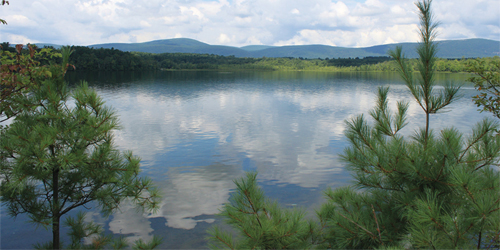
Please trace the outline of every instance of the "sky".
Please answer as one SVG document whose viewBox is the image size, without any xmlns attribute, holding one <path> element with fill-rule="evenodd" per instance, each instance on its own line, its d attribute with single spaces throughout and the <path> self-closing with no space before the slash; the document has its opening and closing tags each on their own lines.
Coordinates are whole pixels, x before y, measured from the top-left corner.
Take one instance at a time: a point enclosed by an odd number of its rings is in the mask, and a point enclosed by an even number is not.
<svg viewBox="0 0 500 250">
<path fill-rule="evenodd" d="M 364 47 L 382 44 L 418 41 L 418 13 L 413 0 L 37 0 L 11 0 L 9 5 L 0 6 L 0 18 L 6 20 L 9 25 L 0 25 L 0 42 L 21 43 L 49 43 L 61 45 L 86 45 L 106 43 L 131 43 L 174 38 L 189 38 L 214 45 L 244 46 L 249 45 L 292 45 L 321 44 L 346 47 Z M 434 0 L 432 3 L 435 19 L 440 22 L 438 40 L 477 38 L 500 40 L 500 4 L 498 0 Z"/>
</svg>

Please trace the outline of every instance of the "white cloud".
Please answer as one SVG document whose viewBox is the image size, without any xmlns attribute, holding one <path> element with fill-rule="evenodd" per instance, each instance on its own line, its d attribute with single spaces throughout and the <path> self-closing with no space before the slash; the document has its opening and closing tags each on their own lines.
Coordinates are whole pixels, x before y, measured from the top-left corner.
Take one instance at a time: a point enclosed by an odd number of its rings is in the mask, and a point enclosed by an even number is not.
<svg viewBox="0 0 500 250">
<path fill-rule="evenodd" d="M 141 27 L 145 28 L 153 26 L 151 24 L 146 21 L 142 20 L 140 22 Z"/>
<path fill-rule="evenodd" d="M 10 20 L 7 22 L 11 25 L 22 27 L 28 27 L 36 25 L 36 22 L 35 22 L 27 17 L 22 15 L 11 15 L 4 18 L 6 20 Z"/>
<path fill-rule="evenodd" d="M 334 45 L 336 44 L 327 37 L 328 33 L 329 32 L 323 32 L 315 30 L 302 30 L 300 31 L 292 39 L 285 41 L 279 41 L 274 45 L 294 45 L 315 44 L 320 44 L 336 46 Z"/>
<path fill-rule="evenodd" d="M 279 41 L 274 45 L 293 45 L 316 44 L 322 44 L 335 46 L 345 46 L 344 44 L 348 43 L 352 47 L 361 47 L 366 46 L 371 43 L 376 44 L 374 45 L 393 43 L 404 41 L 418 41 L 417 26 L 415 25 L 396 25 L 391 27 L 367 29 L 362 31 L 337 30 L 329 31 L 307 30 L 301 30 L 291 39 L 284 41 Z"/>
<path fill-rule="evenodd" d="M 41 41 L 35 40 L 33 40 L 27 37 L 22 35 L 4 34 L 0 34 L 0 39 L 1 37 L 2 41 L 10 41 L 11 44 L 23 44 L 40 42 Z"/>
<path fill-rule="evenodd" d="M 310 1 L 294 0 L 230 0 L 173 0 L 163 1 L 157 0 L 143 1 L 121 0 L 40 0 L 34 1 L 18 0 L 2 7 L 2 17 L 10 24 L 2 27 L 1 40 L 17 38 L 17 42 L 40 42 L 83 45 L 110 42 L 141 42 L 157 39 L 173 38 L 180 34 L 184 37 L 193 38 L 211 44 L 224 44 L 236 46 L 255 44 L 279 45 L 284 44 L 308 44 L 317 43 L 351 47 L 375 45 L 379 43 L 417 41 L 413 29 L 407 29 L 418 24 L 417 11 L 412 0 L 314 0 Z M 442 0 L 433 2 L 435 16 L 441 23 L 441 39 L 450 39 L 479 37 L 500 40 L 499 8 L 496 0 L 471 1 L 467 0 Z M 228 37 L 221 40 L 221 33 Z"/>
<path fill-rule="evenodd" d="M 358 3 L 354 9 L 353 13 L 357 15 L 364 16 L 379 16 L 384 14 L 387 13 L 388 6 L 384 4 L 377 0 L 367 0 L 364 4 Z"/>
<path fill-rule="evenodd" d="M 228 35 L 221 33 L 223 34 L 220 34 L 218 41 L 219 43 L 223 44 L 227 44 L 231 42 L 231 40 Z"/>
</svg>

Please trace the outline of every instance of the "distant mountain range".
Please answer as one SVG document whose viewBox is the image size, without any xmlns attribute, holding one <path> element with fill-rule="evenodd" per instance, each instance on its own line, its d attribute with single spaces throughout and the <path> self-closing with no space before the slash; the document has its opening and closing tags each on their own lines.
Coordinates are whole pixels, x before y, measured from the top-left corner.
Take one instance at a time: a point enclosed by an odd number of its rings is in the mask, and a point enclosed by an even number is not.
<svg viewBox="0 0 500 250">
<path fill-rule="evenodd" d="M 403 46 L 403 51 L 407 57 L 412 58 L 418 57 L 415 51 L 416 43 L 403 43 L 380 45 L 361 48 L 353 48 L 323 45 L 272 46 L 258 45 L 254 45 L 239 47 L 206 44 L 196 40 L 184 38 L 176 38 L 172 39 L 159 40 L 141 43 L 118 43 L 98 44 L 87 46 L 95 48 L 112 48 L 124 51 L 130 51 L 154 53 L 183 53 L 212 54 L 225 56 L 248 57 L 252 57 L 256 58 L 265 57 L 323 58 L 350 58 L 373 56 L 387 56 L 387 51 L 393 49 L 397 46 Z M 437 56 L 441 58 L 461 58 L 490 57 L 500 55 L 500 41 L 484 39 L 467 39 L 465 40 L 449 40 L 439 41 L 439 50 Z"/>
</svg>

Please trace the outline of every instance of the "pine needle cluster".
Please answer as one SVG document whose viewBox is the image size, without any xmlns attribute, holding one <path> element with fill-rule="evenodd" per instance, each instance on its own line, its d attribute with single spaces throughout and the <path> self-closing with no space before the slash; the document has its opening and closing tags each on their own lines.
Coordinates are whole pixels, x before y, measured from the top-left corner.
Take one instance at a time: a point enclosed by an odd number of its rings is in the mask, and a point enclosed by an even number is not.
<svg viewBox="0 0 500 250">
<path fill-rule="evenodd" d="M 225 217 L 227 223 L 233 226 L 237 230 L 238 234 L 244 236 L 234 239 L 232 234 L 222 231 L 217 227 L 213 227 L 209 231 L 211 243 L 210 247 L 214 249 L 224 248 L 226 249 L 310 249 L 314 240 L 315 223 L 306 220 L 304 212 L 297 209 L 287 209 L 281 208 L 278 204 L 267 199 L 262 190 L 258 187 L 256 179 L 257 173 L 247 173 L 246 177 L 235 181 L 237 190 L 232 197 L 230 203 L 225 204 L 221 216 Z"/>
</svg>

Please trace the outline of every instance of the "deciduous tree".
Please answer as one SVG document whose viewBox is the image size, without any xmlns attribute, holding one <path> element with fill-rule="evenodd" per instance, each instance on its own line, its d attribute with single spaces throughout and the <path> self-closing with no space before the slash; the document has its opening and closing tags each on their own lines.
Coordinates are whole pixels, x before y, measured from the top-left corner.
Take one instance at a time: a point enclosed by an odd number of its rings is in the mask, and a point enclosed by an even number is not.
<svg viewBox="0 0 500 250">
<path fill-rule="evenodd" d="M 481 93 L 473 97 L 475 104 L 480 107 L 480 111 L 487 111 L 492 113 L 495 117 L 500 119 L 500 58 L 496 57 L 489 60 L 483 59 L 477 59 L 473 61 L 469 61 L 467 65 L 467 70 L 475 75 L 467 79 L 471 82 L 474 83 L 475 87 Z"/>
<path fill-rule="evenodd" d="M 23 45 L 17 44 L 14 53 L 3 47 L 0 58 L 0 122 L 2 122 L 14 117 L 20 112 L 34 107 L 34 103 L 30 100 L 31 96 L 25 94 L 33 89 L 39 87 L 43 81 L 47 80 L 52 77 L 50 67 L 61 67 L 55 65 L 49 66 L 42 66 L 40 63 L 41 60 L 54 59 L 62 55 L 46 48 L 38 50 L 33 46 L 27 45 L 27 53 L 23 52 Z M 1 46 L 8 46 L 8 43 L 4 44 Z"/>
</svg>

